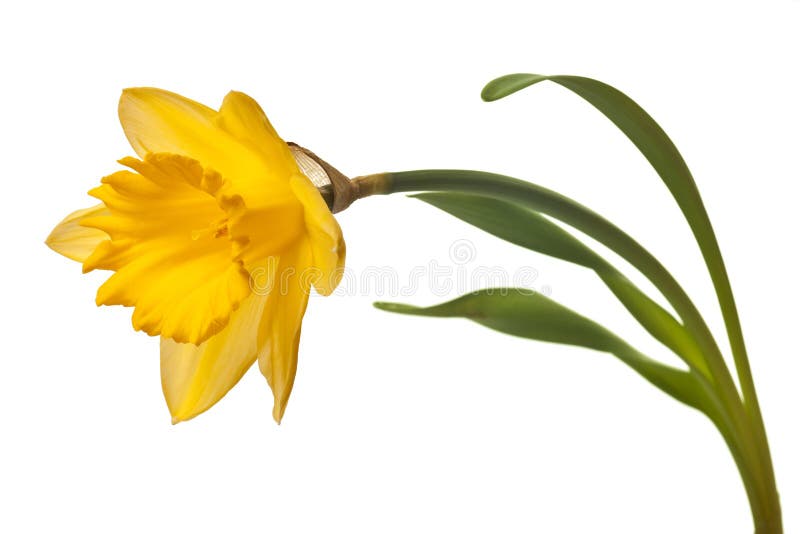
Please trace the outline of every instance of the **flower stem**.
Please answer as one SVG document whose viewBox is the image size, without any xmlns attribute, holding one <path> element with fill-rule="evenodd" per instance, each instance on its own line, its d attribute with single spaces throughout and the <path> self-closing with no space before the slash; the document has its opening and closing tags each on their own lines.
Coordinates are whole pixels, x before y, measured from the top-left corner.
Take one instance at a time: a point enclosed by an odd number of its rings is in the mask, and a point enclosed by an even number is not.
<svg viewBox="0 0 800 534">
<path fill-rule="evenodd" d="M 743 401 L 711 332 L 690 298 L 663 265 L 636 241 L 606 219 L 566 197 L 532 183 L 492 173 L 463 170 L 423 170 L 371 175 L 354 179 L 351 183 L 354 199 L 380 194 L 427 191 L 453 191 L 488 196 L 520 204 L 555 218 L 583 232 L 616 252 L 640 271 L 660 290 L 676 311 L 702 351 L 714 380 L 708 387 L 716 407 L 706 412 L 723 436 L 735 460 L 746 489 L 757 534 L 782 534 L 781 512 L 769 450 L 746 355 L 743 350 L 737 350 L 736 368 L 748 402 Z M 741 336 L 737 321 L 730 321 L 740 333 L 732 336 L 736 346 Z M 733 302 L 732 293 L 729 300 L 723 299 L 727 305 Z"/>
</svg>

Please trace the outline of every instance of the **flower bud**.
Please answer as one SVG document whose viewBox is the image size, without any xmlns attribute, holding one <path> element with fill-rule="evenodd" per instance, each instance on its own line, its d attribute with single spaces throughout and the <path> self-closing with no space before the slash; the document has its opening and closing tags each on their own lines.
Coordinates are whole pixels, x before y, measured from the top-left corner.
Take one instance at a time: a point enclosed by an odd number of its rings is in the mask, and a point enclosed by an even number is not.
<svg viewBox="0 0 800 534">
<path fill-rule="evenodd" d="M 333 213 L 337 213 L 347 208 L 357 197 L 357 189 L 349 178 L 311 151 L 295 143 L 288 142 L 290 149 L 300 169 L 312 182 L 318 189 Z"/>
</svg>

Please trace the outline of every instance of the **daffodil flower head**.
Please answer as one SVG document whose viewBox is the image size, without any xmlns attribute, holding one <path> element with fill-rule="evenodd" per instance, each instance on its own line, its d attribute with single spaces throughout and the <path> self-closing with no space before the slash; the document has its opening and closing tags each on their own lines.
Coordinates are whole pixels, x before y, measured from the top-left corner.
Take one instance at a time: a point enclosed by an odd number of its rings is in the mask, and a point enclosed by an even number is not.
<svg viewBox="0 0 800 534">
<path fill-rule="evenodd" d="M 84 272 L 100 269 L 114 271 L 97 292 L 96 304 L 132 306 L 134 328 L 161 338 L 161 374 L 163 391 L 174 422 L 188 420 L 215 405 L 256 361 L 274 393 L 273 417 L 280 422 L 294 383 L 301 324 L 312 286 L 323 295 L 330 294 L 341 280 L 346 249 L 339 226 L 316 186 L 299 168 L 291 149 L 277 134 L 256 101 L 241 92 L 229 92 L 218 111 L 167 91 L 150 88 L 125 89 L 118 104 L 122 128 L 138 158 L 128 157 L 119 161 L 126 168 L 105 177 L 91 193 L 101 204 L 69 214 L 52 232 L 46 243 L 62 255 L 83 263 Z"/>
</svg>

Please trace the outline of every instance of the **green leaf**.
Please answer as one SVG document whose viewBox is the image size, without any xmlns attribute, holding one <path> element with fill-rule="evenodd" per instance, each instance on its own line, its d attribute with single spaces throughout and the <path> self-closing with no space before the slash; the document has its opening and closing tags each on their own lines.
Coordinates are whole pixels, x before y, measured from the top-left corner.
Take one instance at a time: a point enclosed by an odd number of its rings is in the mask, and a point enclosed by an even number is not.
<svg viewBox="0 0 800 534">
<path fill-rule="evenodd" d="M 375 306 L 381 309 L 398 313 L 435 317 L 460 317 L 467 318 L 493 329 L 516 336 L 543 341 L 581 346 L 607 352 L 611 351 L 616 342 L 614 336 L 598 324 L 583 317 L 539 293 L 528 289 L 516 288 L 491 288 L 468 294 L 442 304 L 425 308 L 402 304 L 376 302 Z"/>
<path fill-rule="evenodd" d="M 625 94 L 605 83 L 590 78 L 563 75 L 549 76 L 534 74 L 510 74 L 491 81 L 483 89 L 481 97 L 488 101 L 497 100 L 542 81 L 549 80 L 570 90 L 583 98 L 599 110 L 608 118 L 633 142 L 655 169 L 669 189 L 692 227 L 710 226 L 706 212 L 693 178 L 680 153 L 667 135 L 649 114 Z"/>
<path fill-rule="evenodd" d="M 489 82 L 482 92 L 484 100 L 496 100 L 546 79 L 554 82 L 572 91 L 590 103 L 616 125 L 634 144 L 650 163 L 669 190 L 688 223 L 702 254 L 714 287 L 725 324 L 746 411 L 753 424 L 757 440 L 762 444 L 759 448 L 768 476 L 773 477 L 772 462 L 768 451 L 767 438 L 748 358 L 738 312 L 727 272 L 717 239 L 694 179 L 679 151 L 665 132 L 649 114 L 634 101 L 616 88 L 597 80 L 576 76 L 545 76 L 533 74 L 511 74 Z M 729 382 L 727 368 L 722 369 L 721 355 L 712 362 L 717 380 Z M 770 483 L 774 489 L 774 478 Z"/>
<path fill-rule="evenodd" d="M 736 395 L 735 387 L 708 327 L 694 304 L 680 285 L 666 268 L 646 249 L 629 235 L 608 220 L 577 202 L 556 192 L 532 183 L 499 174 L 480 171 L 452 169 L 429 169 L 423 170 L 396 172 L 383 175 L 385 183 L 381 193 L 433 191 L 475 194 L 516 204 L 554 218 L 588 235 L 618 254 L 647 277 L 671 304 L 700 350 L 714 377 L 715 382 L 721 381 L 726 396 L 733 400 Z"/>
<path fill-rule="evenodd" d="M 484 101 L 496 101 L 525 88 L 542 81 L 548 80 L 549 76 L 523 73 L 517 73 L 502 76 L 489 82 L 482 90 L 481 96 Z"/>
<path fill-rule="evenodd" d="M 409 195 L 413 198 L 419 199 L 495 236 L 525 248 L 590 268 L 596 268 L 605 261 L 593 251 L 566 231 L 539 213 L 518 204 L 482 195 L 454 192 L 431 192 Z"/>
<path fill-rule="evenodd" d="M 542 81 L 549 80 L 570 90 L 584 99 L 605 115 L 629 138 L 651 164 L 667 187 L 687 220 L 702 253 L 716 292 L 724 319 L 746 404 L 752 409 L 757 420 L 761 418 L 751 374 L 739 318 L 727 272 L 713 228 L 693 177 L 679 151 L 665 132 L 649 114 L 628 96 L 610 85 L 590 78 L 565 75 L 548 76 L 518 73 L 500 77 L 488 83 L 481 93 L 484 100 L 490 101 L 497 100 Z"/>
<path fill-rule="evenodd" d="M 597 323 L 575 312 L 536 292 L 519 288 L 492 288 L 465 295 L 445 303 L 429 307 L 419 307 L 396 303 L 375 302 L 375 306 L 380 309 L 403 314 L 434 317 L 457 317 L 466 318 L 497 331 L 529 339 L 583 347 L 613 354 L 657 387 L 682 402 L 702 411 L 706 410 L 706 394 L 694 374 L 676 369 L 649 358 L 634 349 L 621 339 Z"/>
<path fill-rule="evenodd" d="M 760 436 L 751 434 L 744 407 L 722 356 L 703 318 L 687 294 L 665 267 L 644 247 L 610 221 L 571 199 L 536 184 L 498 174 L 479 171 L 452 169 L 428 169 L 387 173 L 380 175 L 381 187 L 377 192 L 383 194 L 405 192 L 440 191 L 476 194 L 521 205 L 554 218 L 588 235 L 614 251 L 645 275 L 668 300 L 699 347 L 713 376 L 712 384 L 696 371 L 690 374 L 706 393 L 685 402 L 694 406 L 704 406 L 700 409 L 724 428 L 723 434 L 733 439 L 746 464 L 742 476 L 758 478 L 759 453 L 755 442 Z"/>
<path fill-rule="evenodd" d="M 493 101 L 545 80 L 549 80 L 570 90 L 584 99 L 605 115 L 610 120 L 629 138 L 651 164 L 667 187 L 682 211 L 692 230 L 712 272 L 719 268 L 724 270 L 718 250 L 715 236 L 695 182 L 680 152 L 665 132 L 650 115 L 633 100 L 617 89 L 600 81 L 585 77 L 564 75 L 546 76 L 535 74 L 511 74 L 493 80 L 486 85 L 482 92 L 484 100 Z"/>
<path fill-rule="evenodd" d="M 613 293 L 640 324 L 652 335 L 695 369 L 710 377 L 710 372 L 697 345 L 687 331 L 671 314 L 650 298 L 608 262 L 568 232 L 537 212 L 514 203 L 490 197 L 471 194 L 449 193 L 425 193 L 411 195 L 499 238 L 531 250 L 586 267 L 594 270 Z"/>
</svg>

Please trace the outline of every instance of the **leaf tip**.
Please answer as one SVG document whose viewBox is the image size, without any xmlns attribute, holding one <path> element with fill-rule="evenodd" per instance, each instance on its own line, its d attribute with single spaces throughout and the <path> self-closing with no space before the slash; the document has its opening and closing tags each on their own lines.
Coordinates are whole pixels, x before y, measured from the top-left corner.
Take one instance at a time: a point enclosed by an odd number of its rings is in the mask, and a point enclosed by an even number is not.
<svg viewBox="0 0 800 534">
<path fill-rule="evenodd" d="M 515 73 L 502 76 L 492 80 L 484 86 L 481 92 L 481 97 L 484 101 L 489 102 L 499 100 L 529 86 L 549 78 L 542 75 L 526 73 Z"/>
<path fill-rule="evenodd" d="M 497 80 L 493 80 L 485 85 L 482 90 L 480 95 L 482 100 L 485 102 L 492 102 L 502 97 L 498 95 L 496 88 L 496 84 L 493 83 Z"/>
<path fill-rule="evenodd" d="M 378 309 L 385 311 L 394 312 L 401 312 L 406 311 L 412 307 L 404 304 L 391 302 L 375 301 L 377 302 L 373 302 L 373 306 Z"/>
</svg>

